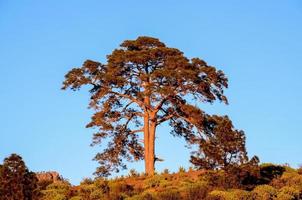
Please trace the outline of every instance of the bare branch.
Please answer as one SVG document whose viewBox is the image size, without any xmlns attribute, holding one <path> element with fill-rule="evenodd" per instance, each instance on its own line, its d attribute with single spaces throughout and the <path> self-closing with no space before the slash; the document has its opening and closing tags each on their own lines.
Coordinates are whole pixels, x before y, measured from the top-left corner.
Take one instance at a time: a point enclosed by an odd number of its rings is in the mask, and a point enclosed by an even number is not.
<svg viewBox="0 0 302 200">
<path fill-rule="evenodd" d="M 115 94 L 115 95 L 128 99 L 133 102 L 137 103 L 141 108 L 145 108 L 144 103 L 143 102 L 138 100 L 134 98 L 129 95 L 118 93 L 119 92 L 110 91 L 109 93 Z"/>
<path fill-rule="evenodd" d="M 168 97 L 167 97 L 165 98 L 164 98 L 156 105 L 154 109 L 156 112 L 160 110 L 162 106 L 168 99 Z"/>
<path fill-rule="evenodd" d="M 139 132 L 143 132 L 145 130 L 141 129 L 136 129 L 138 130 L 134 130 L 129 133 L 132 134 Z"/>
<path fill-rule="evenodd" d="M 174 113 L 169 115 L 168 115 L 158 120 L 156 124 L 158 125 L 174 117 Z"/>
</svg>

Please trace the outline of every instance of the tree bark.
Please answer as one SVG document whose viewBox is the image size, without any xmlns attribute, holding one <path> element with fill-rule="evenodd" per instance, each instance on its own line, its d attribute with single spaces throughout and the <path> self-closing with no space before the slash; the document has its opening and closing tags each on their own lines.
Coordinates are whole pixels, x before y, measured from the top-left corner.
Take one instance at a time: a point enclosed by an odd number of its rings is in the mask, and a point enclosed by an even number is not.
<svg viewBox="0 0 302 200">
<path fill-rule="evenodd" d="M 149 169 L 149 140 L 149 116 L 148 112 L 145 112 L 144 119 L 144 153 L 145 167 L 145 171 L 148 175 Z"/>
<path fill-rule="evenodd" d="M 150 171 L 152 171 L 150 168 L 150 161 L 151 163 L 150 156 L 150 117 L 149 108 L 151 104 L 150 102 L 150 98 L 148 94 L 146 94 L 146 96 L 144 99 L 144 103 L 146 107 L 145 109 L 144 118 L 144 149 L 145 167 L 145 173 L 149 175 L 150 175 Z"/>
<path fill-rule="evenodd" d="M 155 167 L 155 137 L 156 127 L 156 123 L 153 121 L 151 121 L 149 131 L 149 164 L 148 162 L 149 167 L 148 167 L 149 169 L 148 174 L 152 176 L 154 175 Z"/>
<path fill-rule="evenodd" d="M 145 94 L 144 101 L 144 107 L 145 105 L 144 114 L 144 146 L 145 170 L 146 174 L 153 177 L 155 168 L 154 169 L 155 155 L 155 139 L 156 119 L 155 121 L 156 112 L 154 113 L 151 107 L 151 98 L 150 100 L 151 93 L 149 87 L 150 80 L 149 77 L 147 81 L 143 84 L 145 89 L 144 96 Z M 146 72 L 148 75 L 148 71 L 146 68 Z"/>
</svg>

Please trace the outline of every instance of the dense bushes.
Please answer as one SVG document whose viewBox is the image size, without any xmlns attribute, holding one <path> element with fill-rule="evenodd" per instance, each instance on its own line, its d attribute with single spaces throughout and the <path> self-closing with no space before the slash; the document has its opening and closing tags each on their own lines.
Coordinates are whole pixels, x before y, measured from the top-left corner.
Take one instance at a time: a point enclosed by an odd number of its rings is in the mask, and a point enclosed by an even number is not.
<svg viewBox="0 0 302 200">
<path fill-rule="evenodd" d="M 90 179 L 85 179 L 77 186 L 73 186 L 67 181 L 63 179 L 55 182 L 40 180 L 38 183 L 33 172 L 29 172 L 20 157 L 14 155 L 10 159 L 6 159 L 3 165 L 0 165 L 0 176 L 1 180 L 0 191 L 1 195 L 0 200 L 22 199 L 27 200 L 32 200 L 36 199 L 43 200 L 200 200 L 202 199 L 209 200 L 295 200 L 302 199 L 302 177 L 301 168 L 296 170 L 287 166 L 283 166 L 271 164 L 263 164 L 261 165 L 248 163 L 238 166 L 230 166 L 224 170 L 191 170 L 187 171 L 182 168 L 178 173 L 170 173 L 167 169 L 163 173 L 150 176 L 140 174 L 132 170 L 128 176 L 111 179 L 98 178 L 94 180 Z M 13 188 L 12 192 L 6 192 Z"/>
<path fill-rule="evenodd" d="M 44 200 L 56 199 L 61 200 L 69 199 L 74 200 L 164 200 L 198 200 L 202 199 L 209 200 L 268 200 L 272 199 L 281 200 L 295 200 L 302 199 L 302 175 L 298 173 L 299 171 L 288 167 L 270 164 L 263 164 L 261 165 L 244 165 L 231 168 L 224 170 L 210 170 L 206 171 L 198 170 L 197 171 L 191 170 L 187 172 L 183 171 L 176 173 L 169 173 L 166 169 L 163 173 L 150 177 L 133 172 L 129 176 L 112 179 L 98 179 L 94 180 L 88 179 L 83 180 L 79 186 L 72 186 L 68 183 L 54 184 L 50 184 L 41 192 L 44 196 Z"/>
</svg>

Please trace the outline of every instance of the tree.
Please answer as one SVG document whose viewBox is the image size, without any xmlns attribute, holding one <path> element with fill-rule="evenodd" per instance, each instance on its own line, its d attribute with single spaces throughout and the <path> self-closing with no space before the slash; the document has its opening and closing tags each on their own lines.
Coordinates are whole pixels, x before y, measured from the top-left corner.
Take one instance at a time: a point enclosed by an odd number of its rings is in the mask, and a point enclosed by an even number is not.
<svg viewBox="0 0 302 200">
<path fill-rule="evenodd" d="M 37 199 L 38 195 L 37 186 L 37 179 L 34 173 L 29 171 L 26 166 L 24 162 L 20 156 L 16 154 L 12 154 L 7 158 L 5 158 L 2 166 L 0 179 L 1 191 L 1 195 L 0 200 L 30 200 Z"/>
<path fill-rule="evenodd" d="M 155 151 L 155 143 L 156 127 L 167 120 L 173 128 L 171 133 L 185 138 L 189 143 L 193 143 L 195 136 L 203 133 L 202 122 L 206 116 L 204 112 L 196 106 L 189 104 L 198 101 L 211 103 L 217 100 L 227 103 L 227 99 L 222 92 L 228 85 L 228 81 L 223 72 L 210 65 L 198 58 L 188 59 L 180 50 L 168 47 L 157 39 L 150 37 L 139 37 L 135 40 L 126 40 L 108 56 L 106 64 L 90 60 L 85 61 L 82 67 L 72 69 L 66 74 L 62 89 L 78 90 L 85 85 L 91 86 L 89 91 L 91 95 L 90 107 L 96 111 L 87 127 L 94 127 L 98 129 L 93 138 L 93 145 L 108 141 L 107 148 L 102 152 L 97 154 L 95 158 L 100 164 L 95 174 L 104 176 L 109 175 L 112 170 L 118 172 L 120 168 L 125 168 L 124 159 L 131 161 L 145 159 L 145 173 L 154 175 L 154 164 L 156 160 Z M 143 138 L 143 145 L 139 142 Z"/>
<path fill-rule="evenodd" d="M 204 131 L 208 137 L 206 138 L 203 137 L 198 140 L 199 146 L 199 151 L 194 152 L 194 153 L 191 157 L 191 163 L 195 165 L 196 167 L 204 169 L 224 169 L 231 165 L 240 165 L 247 162 L 248 160 L 247 154 L 245 146 L 245 136 L 243 131 L 234 129 L 233 125 L 230 119 L 226 116 L 215 116 L 207 116 L 203 122 Z"/>
</svg>

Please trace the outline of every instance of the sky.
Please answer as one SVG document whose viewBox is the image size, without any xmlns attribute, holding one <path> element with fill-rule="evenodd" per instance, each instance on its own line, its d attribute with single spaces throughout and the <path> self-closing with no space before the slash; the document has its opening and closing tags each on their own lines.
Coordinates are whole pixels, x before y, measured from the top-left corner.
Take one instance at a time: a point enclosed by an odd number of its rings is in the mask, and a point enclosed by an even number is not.
<svg viewBox="0 0 302 200">
<path fill-rule="evenodd" d="M 279 1 L 275 0 L 242 1 L 238 0 L 220 1 L 207 1 L 193 0 L 179 1 L 165 0 L 141 1 L 137 0 L 119 1 L 115 0 L 109 1 L 69 1 L 53 0 L 49 1 L 27 0 L 14 1 L 0 0 L 0 162 L 12 153 L 20 154 L 31 171 L 56 171 L 76 185 L 85 177 L 91 177 L 98 163 L 91 160 L 97 152 L 101 151 L 102 146 L 90 147 L 93 130 L 85 128 L 93 111 L 88 109 L 89 95 L 86 89 L 76 92 L 60 90 L 66 73 L 74 67 L 80 66 L 87 58 L 105 63 L 106 57 L 126 39 L 135 39 L 139 36 L 150 36 L 158 38 L 168 46 L 180 49 L 188 58 L 197 57 L 204 59 L 207 63 L 223 70 L 229 79 L 229 87 L 226 92 L 230 105 L 215 103 L 211 105 L 199 104 L 202 109 L 211 114 L 228 115 L 237 129 L 244 130 L 247 138 L 246 144 L 249 156 L 257 155 L 261 162 L 270 162 L 280 164 L 288 163 L 295 168 L 302 163 L 301 155 L 302 125 L 302 108 L 301 104 L 302 94 L 301 66 L 302 44 L 302 2 L 298 0 Z M 180 166 L 188 168 L 190 151 L 184 147 L 185 143 L 181 138 L 174 138 L 169 134 L 170 128 L 165 124 L 157 130 L 156 154 L 165 160 L 155 166 L 159 172 L 166 168 L 176 172 Z M 143 162 L 128 165 L 138 171 L 144 170 Z M 128 173 L 124 171 L 118 175 Z"/>
</svg>

